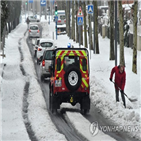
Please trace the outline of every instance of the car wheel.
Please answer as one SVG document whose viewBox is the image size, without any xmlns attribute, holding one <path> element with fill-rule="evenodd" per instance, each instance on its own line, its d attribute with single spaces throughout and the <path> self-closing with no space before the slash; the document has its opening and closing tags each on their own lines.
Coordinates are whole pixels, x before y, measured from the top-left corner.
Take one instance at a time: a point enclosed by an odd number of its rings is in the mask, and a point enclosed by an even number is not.
<svg viewBox="0 0 141 141">
<path fill-rule="evenodd" d="M 79 69 L 75 66 L 74 65 L 70 65 L 67 69 L 64 77 L 66 86 L 70 91 L 74 91 L 78 89 L 80 87 L 81 83 L 81 77 L 82 79 L 81 74 L 81 73 Z"/>
<path fill-rule="evenodd" d="M 81 109 L 81 113 L 84 115 L 88 114 L 89 112 L 89 110 L 87 109 Z"/>
<path fill-rule="evenodd" d="M 37 65 L 39 65 L 39 59 L 37 57 Z"/>
<path fill-rule="evenodd" d="M 55 109 L 53 104 L 57 104 L 53 102 L 53 96 L 51 94 L 50 100 L 51 98 L 51 102 L 49 103 L 51 103 L 50 108 L 51 106 L 51 111 L 53 114 L 57 114 L 57 109 L 56 107 Z"/>
<path fill-rule="evenodd" d="M 44 82 L 44 76 L 42 74 L 40 78 L 41 82 Z"/>
<path fill-rule="evenodd" d="M 37 55 L 37 51 L 35 50 L 34 56 L 36 59 Z"/>
<path fill-rule="evenodd" d="M 49 108 L 51 112 L 52 107 L 51 98 L 52 94 L 51 89 L 49 89 L 50 93 L 49 91 Z"/>
</svg>

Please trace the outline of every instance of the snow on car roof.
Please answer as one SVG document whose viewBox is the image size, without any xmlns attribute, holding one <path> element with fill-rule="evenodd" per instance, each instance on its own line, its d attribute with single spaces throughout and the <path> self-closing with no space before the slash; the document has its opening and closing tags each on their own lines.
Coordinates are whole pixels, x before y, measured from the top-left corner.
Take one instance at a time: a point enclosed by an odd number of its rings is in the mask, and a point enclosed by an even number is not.
<svg viewBox="0 0 141 141">
<path fill-rule="evenodd" d="M 64 25 L 57 25 L 57 28 L 61 28 L 66 27 L 66 24 L 62 24 Z"/>
<path fill-rule="evenodd" d="M 29 26 L 35 26 L 40 27 L 38 25 L 34 24 L 29 24 Z"/>
<path fill-rule="evenodd" d="M 55 42 L 51 39 L 41 38 L 40 41 L 40 43 L 45 42 L 53 42 L 51 43 Z"/>
</svg>

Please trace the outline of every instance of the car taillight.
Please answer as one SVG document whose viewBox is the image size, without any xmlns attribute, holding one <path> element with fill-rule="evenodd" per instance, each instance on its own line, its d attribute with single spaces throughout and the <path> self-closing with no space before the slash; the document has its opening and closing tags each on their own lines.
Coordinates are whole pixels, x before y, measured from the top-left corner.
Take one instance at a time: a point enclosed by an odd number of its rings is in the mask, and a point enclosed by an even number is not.
<svg viewBox="0 0 141 141">
<path fill-rule="evenodd" d="M 45 66 L 45 60 L 42 61 L 42 66 Z"/>
<path fill-rule="evenodd" d="M 61 20 L 58 20 L 58 22 L 61 22 Z"/>
<path fill-rule="evenodd" d="M 64 21 L 66 24 L 66 19 Z"/>
<path fill-rule="evenodd" d="M 31 32 L 31 30 L 28 31 Z"/>
<path fill-rule="evenodd" d="M 41 51 L 42 49 L 38 47 L 38 51 Z"/>
<path fill-rule="evenodd" d="M 37 32 L 39 33 L 41 31 L 38 30 Z"/>
</svg>

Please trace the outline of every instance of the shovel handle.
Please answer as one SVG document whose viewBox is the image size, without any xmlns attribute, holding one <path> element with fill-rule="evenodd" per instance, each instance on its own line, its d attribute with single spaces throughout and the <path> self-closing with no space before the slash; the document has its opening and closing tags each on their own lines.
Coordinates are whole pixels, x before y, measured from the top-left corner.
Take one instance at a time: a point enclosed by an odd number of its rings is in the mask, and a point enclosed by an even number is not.
<svg viewBox="0 0 141 141">
<path fill-rule="evenodd" d="M 117 85 L 116 83 L 112 81 L 117 87 L 120 91 L 121 90 Z M 127 97 L 128 97 L 124 92 L 123 94 Z"/>
</svg>

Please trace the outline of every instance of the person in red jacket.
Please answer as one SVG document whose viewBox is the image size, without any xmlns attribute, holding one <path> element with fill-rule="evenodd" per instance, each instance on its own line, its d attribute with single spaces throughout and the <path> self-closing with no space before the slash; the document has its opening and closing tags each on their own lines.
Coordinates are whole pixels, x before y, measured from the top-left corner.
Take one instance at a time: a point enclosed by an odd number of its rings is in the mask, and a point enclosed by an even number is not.
<svg viewBox="0 0 141 141">
<path fill-rule="evenodd" d="M 115 86 L 116 98 L 116 102 L 120 101 L 119 100 L 119 91 L 118 86 L 120 89 L 122 90 L 120 90 L 123 103 L 126 109 L 125 97 L 124 94 L 124 90 L 126 78 L 126 75 L 125 70 L 123 65 L 118 65 L 120 66 L 116 66 L 112 69 L 110 77 L 110 81 L 112 81 L 113 75 L 115 72 Z"/>
</svg>

